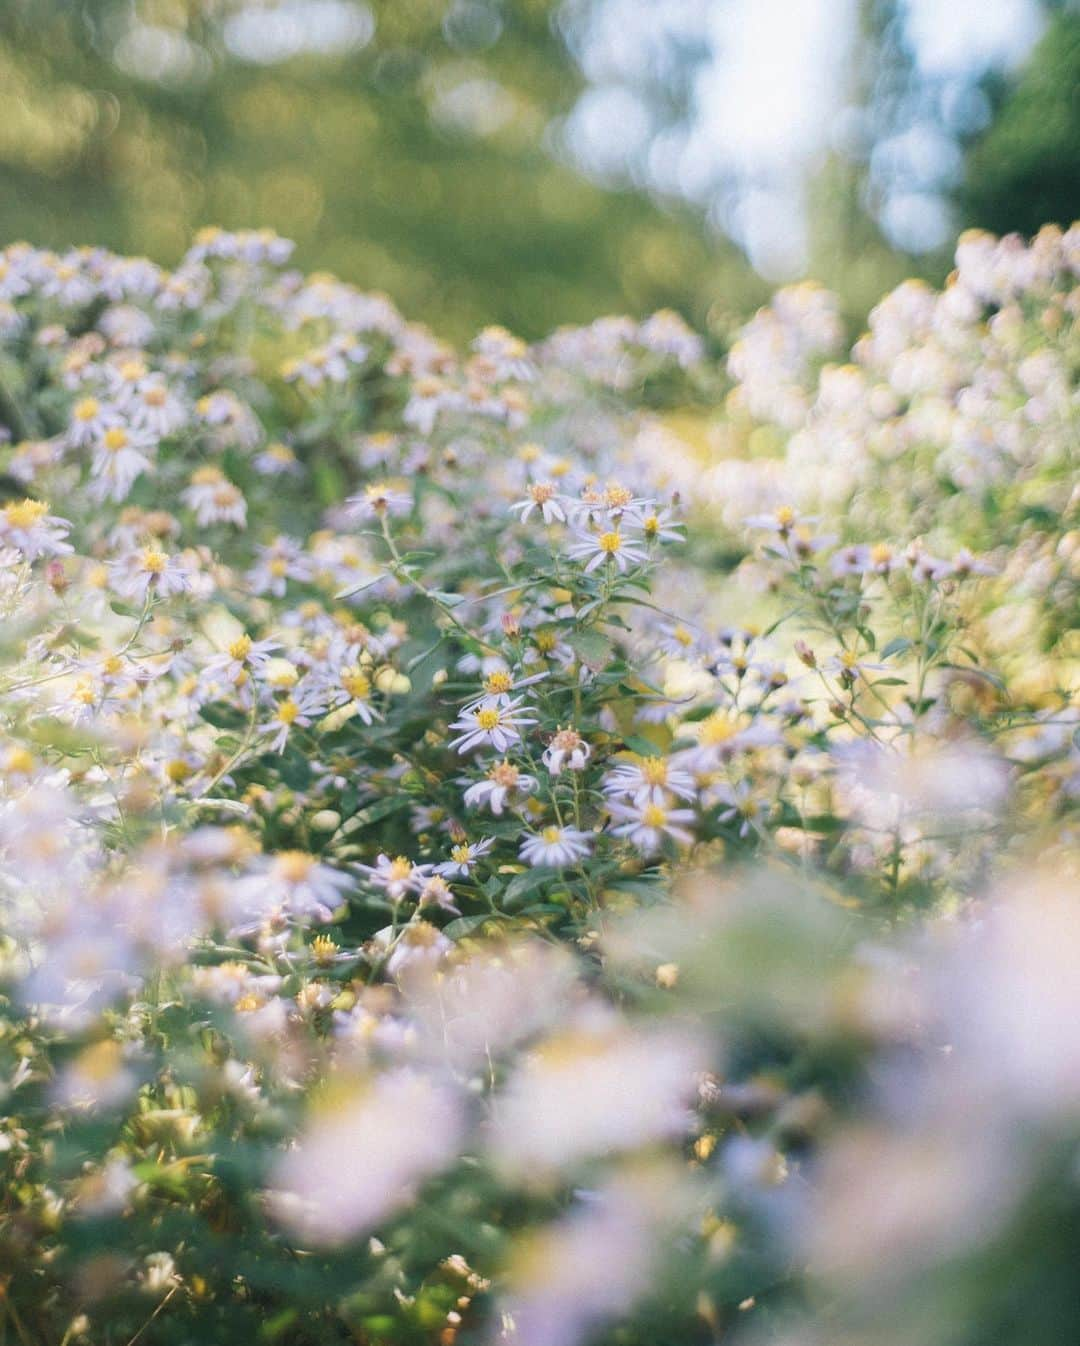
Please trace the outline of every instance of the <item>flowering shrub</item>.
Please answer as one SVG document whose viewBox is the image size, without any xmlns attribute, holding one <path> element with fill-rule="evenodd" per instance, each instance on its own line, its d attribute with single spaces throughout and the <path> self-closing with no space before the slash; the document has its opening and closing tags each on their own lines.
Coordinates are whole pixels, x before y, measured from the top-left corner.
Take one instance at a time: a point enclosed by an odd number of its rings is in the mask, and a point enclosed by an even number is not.
<svg viewBox="0 0 1080 1346">
<path fill-rule="evenodd" d="M 704 466 L 665 415 L 677 405 L 714 406 L 722 361 L 674 315 L 604 320 L 529 348 L 499 328 L 482 332 L 464 361 L 380 297 L 288 270 L 289 243 L 267 233 L 204 232 L 175 273 L 92 249 L 59 256 L 16 244 L 0 258 L 0 418 L 7 425 L 0 530 L 4 641 L 0 815 L 2 897 L 0 1321 L 20 1342 L 500 1341 L 566 1346 L 601 1331 L 632 1342 L 715 1340 L 743 1313 L 779 1324 L 800 1312 L 808 1187 L 821 1188 L 820 1248 L 869 1277 L 911 1243 L 925 1208 L 873 1209 L 873 1166 L 920 1159 L 885 1109 L 872 1142 L 844 1131 L 863 1082 L 903 1042 L 939 1149 L 915 1177 L 926 1185 L 951 1159 L 968 1087 L 1003 1121 L 990 1158 L 1004 1169 L 1027 1136 L 1005 1085 L 1015 1076 L 1041 1126 L 1076 1117 L 1075 1047 L 1027 1062 L 1013 1005 L 1039 973 L 1019 952 L 1041 928 L 1034 899 L 979 926 L 980 900 L 1040 861 L 1067 866 L 1078 803 L 1075 432 L 1079 231 L 1046 230 L 1031 245 L 966 236 L 944 294 L 908 284 L 882 302 L 847 366 L 824 364 L 843 337 L 827 294 L 797 286 L 752 320 L 728 354 L 725 409 L 706 412 L 725 457 Z M 939 1202 L 941 1246 L 968 1252 L 1027 1200 L 1027 1172 L 971 1210 L 964 1180 Z M 940 1023 L 974 1033 L 957 1075 L 928 1062 Z M 1076 909 L 1055 894 L 1052 955 L 1062 966 L 1076 944 Z M 1050 1034 L 1072 1005 L 1043 986 L 1037 1011 Z M 889 1296 L 918 1273 L 924 1245 L 891 1266 Z M 899 971 L 915 959 L 931 971 L 915 989 Z"/>
</svg>

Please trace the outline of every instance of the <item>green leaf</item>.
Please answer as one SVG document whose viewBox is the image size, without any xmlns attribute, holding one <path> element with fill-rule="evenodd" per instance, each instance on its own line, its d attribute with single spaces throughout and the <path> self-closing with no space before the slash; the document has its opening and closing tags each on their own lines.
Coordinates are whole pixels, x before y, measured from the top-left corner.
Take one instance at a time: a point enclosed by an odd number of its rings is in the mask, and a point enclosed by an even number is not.
<svg viewBox="0 0 1080 1346">
<path fill-rule="evenodd" d="M 629 750 L 642 756 L 651 757 L 658 757 L 663 755 L 662 750 L 658 745 L 639 735 L 631 735 L 624 737 L 623 742 Z"/>
<path fill-rule="evenodd" d="M 357 812 L 354 816 L 362 825 L 369 825 L 381 819 L 410 806 L 413 800 L 408 794 L 398 793 L 375 801 Z"/>
<path fill-rule="evenodd" d="M 914 642 L 906 637 L 895 637 L 886 644 L 881 651 L 881 658 L 886 659 L 896 654 L 901 654 L 912 648 Z"/>
<path fill-rule="evenodd" d="M 339 600 L 353 596 L 373 586 L 384 578 L 384 574 L 380 572 L 375 575 L 367 578 L 355 585 L 349 587 L 335 594 L 335 598 Z"/>
<path fill-rule="evenodd" d="M 429 594 L 433 599 L 444 607 L 451 609 L 466 601 L 466 596 L 461 594 L 435 590 Z"/>
<path fill-rule="evenodd" d="M 515 876 L 502 893 L 502 905 L 508 907 L 542 888 L 550 887 L 558 882 L 557 875 L 550 869 L 537 868 L 528 870 Z"/>
<path fill-rule="evenodd" d="M 494 919 L 490 913 L 461 917 L 451 922 L 443 929 L 443 933 L 450 939 L 460 940 L 480 929 L 485 923 Z"/>
<path fill-rule="evenodd" d="M 567 642 L 584 665 L 594 672 L 598 672 L 605 667 L 612 655 L 613 647 L 611 640 L 600 632 L 594 629 L 580 630 L 569 632 Z"/>
</svg>

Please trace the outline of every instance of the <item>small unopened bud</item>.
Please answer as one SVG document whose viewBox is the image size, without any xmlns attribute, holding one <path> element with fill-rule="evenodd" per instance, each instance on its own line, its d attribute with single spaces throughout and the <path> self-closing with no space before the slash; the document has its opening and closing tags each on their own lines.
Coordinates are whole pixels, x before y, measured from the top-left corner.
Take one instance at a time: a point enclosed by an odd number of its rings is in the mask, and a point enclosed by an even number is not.
<svg viewBox="0 0 1080 1346">
<path fill-rule="evenodd" d="M 54 558 L 47 562 L 45 569 L 45 574 L 48 584 L 56 594 L 62 594 L 69 586 L 69 581 L 62 562 Z"/>
<path fill-rule="evenodd" d="M 502 629 L 504 634 L 508 637 L 515 637 L 519 635 L 521 629 L 519 620 L 516 615 L 509 613 L 504 613 L 501 620 Z"/>
<path fill-rule="evenodd" d="M 797 656 L 800 660 L 807 668 L 814 669 L 817 667 L 817 662 L 816 655 L 812 648 L 805 642 L 798 639 L 795 643 L 795 651 Z"/>
<path fill-rule="evenodd" d="M 666 963 L 656 967 L 655 976 L 657 986 L 662 989 L 672 989 L 678 984 L 679 970 L 678 963 Z"/>
</svg>

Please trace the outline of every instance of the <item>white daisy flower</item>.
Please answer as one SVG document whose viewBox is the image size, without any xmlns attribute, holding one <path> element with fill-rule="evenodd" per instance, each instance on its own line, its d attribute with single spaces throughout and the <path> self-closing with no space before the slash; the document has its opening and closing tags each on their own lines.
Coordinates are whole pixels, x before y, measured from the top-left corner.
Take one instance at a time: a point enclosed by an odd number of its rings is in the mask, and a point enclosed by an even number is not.
<svg viewBox="0 0 1080 1346">
<path fill-rule="evenodd" d="M 367 877 L 369 884 L 382 890 L 390 901 L 398 902 L 411 893 L 420 892 L 432 874 L 432 865 L 418 865 L 404 857 L 399 856 L 392 859 L 384 853 L 379 853 L 374 866 L 360 865 L 356 868 Z"/>
<path fill-rule="evenodd" d="M 694 800 L 697 790 L 693 775 L 688 771 L 673 764 L 663 756 L 644 757 L 638 762 L 619 762 L 605 778 L 602 787 L 604 793 L 609 796 L 631 798 L 636 806 L 641 806 L 650 802 L 662 804 L 669 792 L 685 800 Z"/>
<path fill-rule="evenodd" d="M 201 420 L 211 429 L 214 442 L 220 448 L 236 447 L 244 449 L 253 449 L 262 437 L 262 427 L 255 413 L 230 390 L 220 389 L 201 398 L 196 405 L 196 411 Z"/>
<path fill-rule="evenodd" d="M 817 521 L 811 516 L 802 516 L 791 506 L 783 505 L 770 514 L 750 515 L 743 521 L 747 527 L 764 530 L 775 533 L 784 538 L 789 537 L 800 525 L 804 525 Z"/>
<path fill-rule="evenodd" d="M 168 597 L 181 592 L 190 586 L 192 574 L 191 566 L 179 557 L 163 552 L 152 545 L 131 552 L 110 562 L 109 568 L 112 587 L 121 596 L 133 601 L 144 602 L 151 592 L 158 597 Z"/>
<path fill-rule="evenodd" d="M 593 844 L 593 834 L 572 828 L 553 825 L 545 828 L 541 833 L 528 836 L 521 845 L 519 853 L 522 859 L 534 867 L 544 866 L 565 867 L 582 859 L 589 854 Z"/>
<path fill-rule="evenodd" d="M 275 704 L 273 716 L 258 726 L 259 731 L 270 738 L 269 750 L 280 753 L 284 751 L 290 731 L 295 727 L 308 728 L 315 718 L 323 712 L 324 706 L 310 688 L 303 688 L 292 692 L 282 700 Z"/>
<path fill-rule="evenodd" d="M 452 914 L 460 915 L 460 910 L 454 903 L 453 899 L 454 895 L 442 876 L 438 874 L 434 874 L 426 880 L 420 891 L 418 899 L 418 906 L 421 910 L 424 906 L 435 905 Z"/>
<path fill-rule="evenodd" d="M 203 465 L 192 474 L 189 485 L 181 494 L 181 499 L 195 514 L 198 527 L 206 527 L 219 523 L 229 523 L 242 529 L 246 526 L 247 504 L 242 492 L 228 480 L 220 469 L 212 465 Z"/>
<path fill-rule="evenodd" d="M 468 877 L 477 861 L 489 852 L 494 844 L 494 840 L 489 838 L 476 843 L 460 844 L 454 846 L 451 851 L 451 860 L 435 865 L 435 873 L 445 877 Z"/>
<path fill-rule="evenodd" d="M 724 806 L 717 816 L 720 821 L 739 823 L 739 837 L 746 838 L 763 809 L 761 801 L 754 796 L 751 785 L 745 780 L 740 780 L 734 786 L 722 783 L 713 788 L 706 803 L 718 802 Z"/>
<path fill-rule="evenodd" d="M 552 776 L 557 776 L 565 769 L 583 771 L 591 754 L 591 747 L 574 728 L 566 728 L 558 731 L 542 754 L 541 761 Z"/>
<path fill-rule="evenodd" d="M 319 861 L 315 855 L 299 850 L 286 850 L 268 857 L 265 865 L 235 885 L 237 914 L 242 923 L 232 927 L 235 932 L 256 928 L 280 912 L 296 920 L 316 920 L 326 923 L 342 903 L 344 893 L 353 886 L 353 880 L 347 875 Z"/>
<path fill-rule="evenodd" d="M 567 517 L 565 502 L 561 498 L 556 485 L 550 482 L 535 482 L 527 485 L 525 498 L 510 505 L 510 512 L 520 512 L 521 523 L 525 523 L 534 510 L 539 509 L 545 524 L 556 522 L 565 522 Z"/>
<path fill-rule="evenodd" d="M 520 728 L 537 723 L 535 717 L 526 714 L 532 707 L 523 706 L 520 698 L 505 700 L 501 698 L 486 698 L 475 705 L 464 710 L 459 718 L 449 727 L 464 731 L 448 745 L 463 754 L 477 747 L 490 747 L 504 754 L 510 746 L 521 741 Z"/>
<path fill-rule="evenodd" d="M 692 809 L 672 807 L 667 803 L 648 799 L 641 802 L 626 803 L 616 800 L 609 801 L 608 810 L 612 817 L 620 821 L 612 830 L 613 834 L 626 837 L 633 846 L 648 856 L 659 849 L 666 834 L 685 845 L 692 844 L 693 837 L 684 824 L 692 823 L 695 815 Z"/>
<path fill-rule="evenodd" d="M 169 387 L 163 374 L 154 372 L 141 381 L 127 405 L 126 410 L 133 424 L 161 439 L 172 435 L 184 426 L 189 417 L 188 410 L 180 399 Z"/>
<path fill-rule="evenodd" d="M 210 659 L 203 669 L 205 677 L 222 677 L 233 684 L 240 684 L 253 674 L 257 676 L 269 660 L 273 651 L 280 648 L 280 642 L 268 639 L 254 641 L 245 633 L 230 643 L 224 651 Z"/>
<path fill-rule="evenodd" d="M 76 401 L 72 407 L 71 418 L 65 437 L 68 444 L 77 449 L 99 441 L 107 429 L 121 424 L 121 418 L 115 406 L 92 396 L 87 396 Z"/>
<path fill-rule="evenodd" d="M 20 501 L 10 501 L 0 511 L 0 546 L 15 547 L 30 562 L 41 556 L 70 553 L 74 548 L 65 540 L 71 525 L 69 521 L 49 514 L 49 503 L 27 499 Z"/>
<path fill-rule="evenodd" d="M 464 802 L 467 807 L 479 808 L 488 807 L 494 816 L 501 816 L 510 798 L 518 794 L 525 795 L 532 792 L 538 783 L 534 777 L 523 772 L 509 761 L 504 759 L 490 767 L 486 778 L 471 785 L 464 793 Z"/>
<path fill-rule="evenodd" d="M 995 567 L 989 563 L 977 557 L 967 548 L 963 548 L 954 555 L 951 564 L 953 574 L 961 578 L 971 575 L 987 576 L 997 573 Z"/>
<path fill-rule="evenodd" d="M 278 598 L 285 596 L 288 580 L 303 582 L 310 581 L 313 572 L 310 559 L 294 539 L 281 535 L 270 546 L 262 546 L 257 549 L 255 565 L 247 572 L 247 579 L 255 594 L 262 595 L 269 593 Z"/>
<path fill-rule="evenodd" d="M 433 969 L 453 947 L 453 942 L 436 927 L 423 920 L 412 920 L 398 935 L 386 963 L 387 972 L 393 978 Z M 374 936 L 375 945 L 389 947 L 392 935 L 391 929 L 384 929 Z"/>
<path fill-rule="evenodd" d="M 948 577 L 954 572 L 951 563 L 943 559 L 935 557 L 913 546 L 909 550 L 906 558 L 911 569 L 912 576 L 917 582 L 935 584 Z"/>
<path fill-rule="evenodd" d="M 410 494 L 392 488 L 384 483 L 375 483 L 367 486 L 361 494 L 347 498 L 346 505 L 352 518 L 358 521 L 368 521 L 375 518 L 390 517 L 406 514 L 411 510 L 413 502 Z"/>
<path fill-rule="evenodd" d="M 648 559 L 648 555 L 639 538 L 629 536 L 616 525 L 603 532 L 578 532 L 579 540 L 568 548 L 567 555 L 574 559 L 585 561 L 584 573 L 591 573 L 602 565 L 613 564 L 620 573 L 625 573 L 630 565 L 644 564 Z"/>
<path fill-rule="evenodd" d="M 315 669 L 311 676 L 325 697 L 328 707 L 332 708 L 351 703 L 355 713 L 366 725 L 370 725 L 376 720 L 382 718 L 371 701 L 373 688 L 369 674 L 356 663 Z"/>
<path fill-rule="evenodd" d="M 472 706 L 477 705 L 486 699 L 495 699 L 507 705 L 511 700 L 511 693 L 523 687 L 529 686 L 544 680 L 550 675 L 544 672 L 523 677 L 515 677 L 506 666 L 492 670 L 485 676 L 481 695 L 468 705 Z"/>
<path fill-rule="evenodd" d="M 885 671 L 888 666 L 882 663 L 871 662 L 858 655 L 855 651 L 845 650 L 829 658 L 824 665 L 824 670 L 835 674 L 845 686 L 850 686 L 860 677 L 865 677 L 872 671 Z"/>
<path fill-rule="evenodd" d="M 105 429 L 93 447 L 89 493 L 95 499 L 123 500 L 127 497 L 136 479 L 152 467 L 148 454 L 156 445 L 154 438 L 145 431 L 117 424 Z"/>
<path fill-rule="evenodd" d="M 252 458 L 252 464 L 259 473 L 266 476 L 291 475 L 301 475 L 302 469 L 293 450 L 284 443 L 275 442 L 268 445 Z"/>
<path fill-rule="evenodd" d="M 653 502 L 645 501 L 627 510 L 627 517 L 641 529 L 646 539 L 650 541 L 668 542 L 685 541 L 684 525 L 677 521 L 673 511 L 669 508 L 657 509 Z"/>
</svg>

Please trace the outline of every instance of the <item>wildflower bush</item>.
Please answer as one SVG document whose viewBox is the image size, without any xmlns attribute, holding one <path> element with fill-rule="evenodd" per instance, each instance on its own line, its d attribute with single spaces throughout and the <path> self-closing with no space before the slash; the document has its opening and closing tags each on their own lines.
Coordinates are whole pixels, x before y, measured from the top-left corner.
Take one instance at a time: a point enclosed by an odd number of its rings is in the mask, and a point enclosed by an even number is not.
<svg viewBox="0 0 1080 1346">
<path fill-rule="evenodd" d="M 835 301 L 811 286 L 782 291 L 721 351 L 669 314 L 561 331 L 533 348 L 489 328 L 462 359 L 378 296 L 288 269 L 289 243 L 269 233 L 204 232 L 175 272 L 89 248 L 61 257 L 20 243 L 0 257 L 2 701 L 0 1051 L 0 1333 L 20 1343 L 515 1343 L 776 1341 L 1061 1342 L 1080 1322 L 1071 1269 L 1080 1234 L 1074 1151 L 1080 1120 L 1076 810 L 1079 795 L 1076 439 L 1080 230 L 1045 229 L 1033 242 L 966 235 L 943 293 L 910 282 L 883 300 L 848 356 Z M 678 433 L 677 408 L 707 425 L 707 452 Z"/>
</svg>

